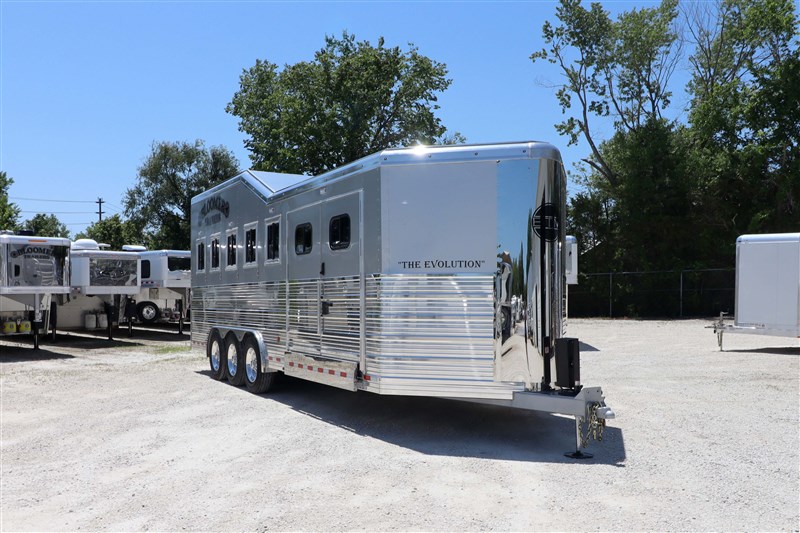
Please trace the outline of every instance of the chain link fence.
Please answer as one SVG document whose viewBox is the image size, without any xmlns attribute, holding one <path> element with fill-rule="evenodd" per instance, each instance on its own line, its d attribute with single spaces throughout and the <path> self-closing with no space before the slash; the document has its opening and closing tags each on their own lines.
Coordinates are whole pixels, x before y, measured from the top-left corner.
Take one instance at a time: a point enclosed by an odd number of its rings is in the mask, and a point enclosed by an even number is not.
<svg viewBox="0 0 800 533">
<path fill-rule="evenodd" d="M 578 285 L 570 285 L 568 291 L 568 312 L 570 317 L 620 317 L 643 318 L 710 317 L 718 315 L 722 310 L 733 315 L 735 295 L 735 269 L 714 269 L 688 270 L 676 271 L 580 273 Z"/>
</svg>

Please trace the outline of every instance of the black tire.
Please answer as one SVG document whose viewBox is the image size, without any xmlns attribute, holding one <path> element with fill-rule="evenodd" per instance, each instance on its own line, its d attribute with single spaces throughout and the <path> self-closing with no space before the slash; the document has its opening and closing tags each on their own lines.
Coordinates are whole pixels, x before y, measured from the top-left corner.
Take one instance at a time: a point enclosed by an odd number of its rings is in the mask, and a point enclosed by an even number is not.
<svg viewBox="0 0 800 533">
<path fill-rule="evenodd" d="M 209 361 L 211 373 L 211 377 L 216 380 L 221 380 L 225 377 L 224 352 L 224 346 L 220 334 L 215 330 L 213 330 L 208 337 L 207 346 L 207 354 Z"/>
<path fill-rule="evenodd" d="M 244 381 L 244 367 L 243 354 L 241 345 L 236 337 L 233 333 L 229 333 L 226 337 L 225 342 L 224 363 L 225 373 L 230 384 L 237 386 L 241 386 Z"/>
<path fill-rule="evenodd" d="M 248 335 L 245 339 L 242 345 L 243 364 L 243 372 L 246 387 L 251 393 L 260 394 L 267 392 L 271 388 L 274 378 L 275 372 L 264 372 L 262 367 L 260 349 L 254 337 Z"/>
<path fill-rule="evenodd" d="M 161 317 L 161 312 L 157 305 L 152 302 L 146 301 L 147 302 L 142 302 L 137 305 L 137 315 L 140 321 L 144 324 L 150 324 L 155 322 Z"/>
</svg>

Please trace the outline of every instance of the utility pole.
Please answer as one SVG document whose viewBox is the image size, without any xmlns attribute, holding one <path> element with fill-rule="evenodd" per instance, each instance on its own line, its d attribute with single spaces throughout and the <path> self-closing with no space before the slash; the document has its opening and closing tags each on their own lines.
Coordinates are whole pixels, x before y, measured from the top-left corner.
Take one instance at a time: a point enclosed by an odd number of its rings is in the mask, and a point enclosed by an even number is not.
<svg viewBox="0 0 800 533">
<path fill-rule="evenodd" d="M 105 201 L 101 198 L 98 198 L 96 202 L 98 204 L 99 208 L 98 213 L 97 211 L 98 217 L 98 221 L 102 221 L 103 210 L 102 209 L 102 205 Z"/>
</svg>

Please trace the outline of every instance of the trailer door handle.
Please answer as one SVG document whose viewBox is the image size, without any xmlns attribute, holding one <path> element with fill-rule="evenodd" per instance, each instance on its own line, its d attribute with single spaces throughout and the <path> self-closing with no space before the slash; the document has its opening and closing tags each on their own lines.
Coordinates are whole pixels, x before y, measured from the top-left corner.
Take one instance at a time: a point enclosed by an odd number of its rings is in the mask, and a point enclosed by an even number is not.
<svg viewBox="0 0 800 533">
<path fill-rule="evenodd" d="M 322 262 L 321 265 L 320 275 L 323 276 L 325 275 L 325 262 Z"/>
<path fill-rule="evenodd" d="M 329 315 L 330 313 L 330 308 L 334 305 L 332 302 L 326 301 L 321 301 L 321 315 Z"/>
</svg>

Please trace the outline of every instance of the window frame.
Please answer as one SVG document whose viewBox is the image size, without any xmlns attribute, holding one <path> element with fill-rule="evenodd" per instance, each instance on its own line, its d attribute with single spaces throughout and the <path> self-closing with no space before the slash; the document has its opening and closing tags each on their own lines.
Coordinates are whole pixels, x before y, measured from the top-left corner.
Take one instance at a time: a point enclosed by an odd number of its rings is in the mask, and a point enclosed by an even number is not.
<svg viewBox="0 0 800 533">
<path fill-rule="evenodd" d="M 225 270 L 237 270 L 239 265 L 238 256 L 239 243 L 238 234 L 238 227 L 232 228 L 225 231 L 226 240 L 225 243 Z M 232 236 L 234 240 L 234 248 L 231 253 L 230 242 Z M 234 261 L 232 265 L 230 262 L 231 254 L 233 254 Z"/>
<path fill-rule="evenodd" d="M 293 247 L 295 255 L 298 256 L 306 255 L 310 254 L 313 249 L 313 226 L 311 222 L 303 222 L 295 226 L 294 233 L 294 245 Z M 297 242 L 298 231 L 302 228 L 308 228 L 308 236 L 306 239 L 304 233 L 303 246 L 302 251 L 298 251 Z M 310 241 L 306 248 L 306 241 Z"/>
<path fill-rule="evenodd" d="M 243 228 L 244 232 L 244 257 L 243 268 L 252 268 L 258 266 L 258 252 L 259 248 L 258 241 L 258 222 L 250 222 L 252 223 L 245 224 Z M 252 249 L 253 259 L 248 262 L 248 248 L 251 243 L 248 239 L 248 232 L 253 231 Z"/>
<path fill-rule="evenodd" d="M 152 277 L 151 260 L 149 259 L 141 259 L 141 279 L 149 279 Z"/>
<path fill-rule="evenodd" d="M 329 226 L 328 245 L 331 251 L 342 251 L 350 248 L 352 241 L 352 229 L 351 218 L 349 214 L 345 212 L 331 217 L 329 221 Z M 332 234 L 334 221 L 345 220 L 347 221 L 348 239 L 343 245 L 340 239 L 335 246 L 332 238 Z M 340 234 L 341 232 L 341 223 L 340 225 Z"/>
<path fill-rule="evenodd" d="M 205 238 L 195 240 L 195 246 L 196 254 L 197 258 L 195 264 L 195 272 L 206 272 L 206 256 L 207 248 Z M 202 254 L 199 249 L 202 245 Z"/>
<path fill-rule="evenodd" d="M 211 235 L 209 245 L 209 253 L 210 257 L 209 266 L 209 271 L 213 272 L 221 270 L 221 236 L 220 232 L 215 234 Z M 214 262 L 215 242 L 216 244 L 216 265 L 215 267 Z"/>
<path fill-rule="evenodd" d="M 281 216 L 265 219 L 264 246 L 264 264 L 279 264 L 281 261 L 281 236 L 280 232 L 281 226 Z M 270 258 L 270 227 L 273 225 L 277 225 L 277 230 L 275 237 L 277 246 L 275 248 L 277 257 Z"/>
</svg>

